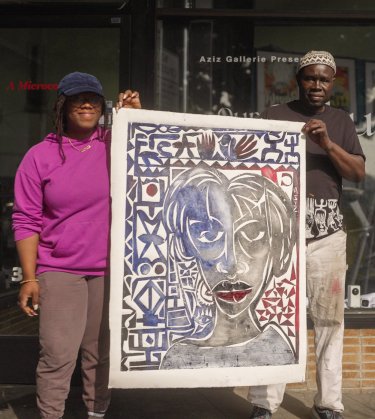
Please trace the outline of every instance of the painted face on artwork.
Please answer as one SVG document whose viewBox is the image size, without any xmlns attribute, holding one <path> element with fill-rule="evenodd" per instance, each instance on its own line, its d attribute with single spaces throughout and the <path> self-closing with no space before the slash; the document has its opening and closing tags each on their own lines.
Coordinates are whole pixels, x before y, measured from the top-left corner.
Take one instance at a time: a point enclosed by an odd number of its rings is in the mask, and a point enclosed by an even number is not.
<svg viewBox="0 0 375 419">
<path fill-rule="evenodd" d="M 96 127 L 102 114 L 102 109 L 103 97 L 91 92 L 87 92 L 67 97 L 66 106 L 66 133 L 71 137 L 76 138 L 80 138 L 91 135 L 91 133 Z"/>
<path fill-rule="evenodd" d="M 301 69 L 297 76 L 297 80 L 299 88 L 299 98 L 303 105 L 309 110 L 313 112 L 322 112 L 324 109 L 325 103 L 329 101 L 332 93 L 335 78 L 334 77 L 334 72 L 332 68 L 326 65 L 318 65 L 310 65 Z"/>
<path fill-rule="evenodd" d="M 265 214 L 258 202 L 249 202 L 250 211 L 243 211 L 238 202 L 239 196 L 224 193 L 221 185 L 215 185 L 200 192 L 195 189 L 187 203 L 184 212 L 184 229 L 186 233 L 182 238 L 185 250 L 188 255 L 196 258 L 219 310 L 229 316 L 235 316 L 247 309 L 265 280 L 270 256 L 270 249 L 269 238 Z"/>
<path fill-rule="evenodd" d="M 315 221 L 317 226 L 320 233 L 325 233 L 327 229 L 326 222 L 326 216 L 325 211 L 321 210 L 317 210 L 315 214 Z"/>
</svg>

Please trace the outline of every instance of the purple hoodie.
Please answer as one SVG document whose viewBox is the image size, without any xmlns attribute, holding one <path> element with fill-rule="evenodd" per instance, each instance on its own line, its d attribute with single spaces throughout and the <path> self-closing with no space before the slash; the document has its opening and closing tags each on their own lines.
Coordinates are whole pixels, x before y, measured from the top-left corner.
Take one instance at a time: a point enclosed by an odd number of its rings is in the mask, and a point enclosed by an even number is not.
<svg viewBox="0 0 375 419">
<path fill-rule="evenodd" d="M 107 271 L 109 254 L 110 195 L 109 182 L 109 155 L 110 133 L 98 128 L 88 139 L 81 141 L 64 138 L 62 146 L 66 159 L 62 162 L 56 135 L 51 133 L 40 143 L 31 148 L 27 153 L 18 168 L 15 180 L 15 201 L 13 217 L 13 228 L 16 241 L 27 238 L 35 234 L 39 234 L 37 273 L 48 271 L 60 271 L 77 274 L 90 275 L 102 275 Z M 91 148 L 84 152 L 78 151 L 89 144 Z"/>
</svg>

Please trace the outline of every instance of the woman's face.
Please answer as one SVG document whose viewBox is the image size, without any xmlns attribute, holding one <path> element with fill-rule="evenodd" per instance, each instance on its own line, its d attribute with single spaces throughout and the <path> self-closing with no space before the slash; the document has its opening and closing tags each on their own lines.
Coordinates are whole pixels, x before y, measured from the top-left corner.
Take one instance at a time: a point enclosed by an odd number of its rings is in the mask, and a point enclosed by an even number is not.
<svg viewBox="0 0 375 419">
<path fill-rule="evenodd" d="M 218 184 L 196 195 L 189 200 L 185 209 L 185 224 L 184 229 L 186 233 L 181 237 L 188 255 L 196 257 L 219 309 L 229 316 L 235 316 L 247 309 L 268 275 L 267 270 L 269 266 L 270 252 L 270 246 L 264 207 L 258 202 L 250 202 L 245 206 L 249 211 L 243 211 L 244 205 L 240 210 L 238 202 L 238 196 L 226 196 Z"/>
<path fill-rule="evenodd" d="M 96 127 L 102 114 L 102 97 L 94 93 L 88 92 L 70 96 L 68 96 L 66 102 L 66 134 L 71 137 L 76 138 L 84 138 L 90 135 Z"/>
</svg>

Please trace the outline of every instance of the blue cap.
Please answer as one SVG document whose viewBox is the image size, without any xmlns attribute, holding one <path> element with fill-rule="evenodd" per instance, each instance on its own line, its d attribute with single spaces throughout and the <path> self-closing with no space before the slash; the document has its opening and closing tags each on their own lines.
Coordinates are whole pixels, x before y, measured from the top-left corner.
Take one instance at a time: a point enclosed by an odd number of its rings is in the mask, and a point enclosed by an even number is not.
<svg viewBox="0 0 375 419">
<path fill-rule="evenodd" d="M 85 92 L 92 92 L 104 97 L 102 86 L 98 79 L 94 76 L 86 73 L 76 72 L 71 73 L 62 78 L 58 85 L 58 95 L 64 94 L 66 96 L 70 96 Z"/>
</svg>

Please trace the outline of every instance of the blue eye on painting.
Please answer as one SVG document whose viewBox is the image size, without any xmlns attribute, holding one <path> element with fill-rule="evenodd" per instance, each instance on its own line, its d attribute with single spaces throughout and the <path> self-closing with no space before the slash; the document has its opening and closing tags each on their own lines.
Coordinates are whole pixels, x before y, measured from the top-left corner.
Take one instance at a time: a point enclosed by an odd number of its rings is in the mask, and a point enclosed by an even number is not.
<svg viewBox="0 0 375 419">
<path fill-rule="evenodd" d="M 198 240 L 203 243 L 213 243 L 221 239 L 224 234 L 224 232 L 222 231 L 218 231 L 215 236 L 214 236 L 212 231 L 204 231 L 199 235 Z"/>
<path fill-rule="evenodd" d="M 213 243 L 217 242 L 221 240 L 224 234 L 223 227 L 219 220 L 213 218 L 204 221 L 194 220 L 189 220 L 189 227 L 191 234 L 195 239 L 201 243 Z"/>
</svg>

